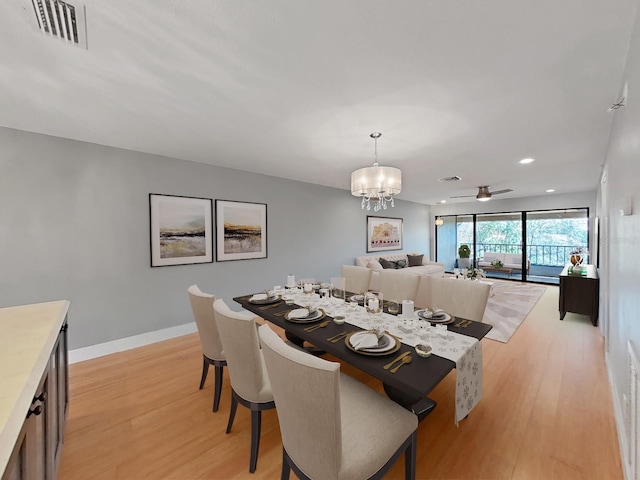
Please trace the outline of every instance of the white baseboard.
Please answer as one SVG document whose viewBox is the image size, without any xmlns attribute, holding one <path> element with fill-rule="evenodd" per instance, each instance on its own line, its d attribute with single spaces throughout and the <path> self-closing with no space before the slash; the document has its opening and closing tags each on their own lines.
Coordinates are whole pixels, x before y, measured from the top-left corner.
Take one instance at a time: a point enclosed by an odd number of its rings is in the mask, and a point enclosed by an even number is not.
<svg viewBox="0 0 640 480">
<path fill-rule="evenodd" d="M 69 351 L 69 363 L 75 363 L 131 349 L 169 339 L 189 334 L 197 331 L 195 322 L 191 322 L 186 324 L 146 333 L 77 349 Z"/>
</svg>

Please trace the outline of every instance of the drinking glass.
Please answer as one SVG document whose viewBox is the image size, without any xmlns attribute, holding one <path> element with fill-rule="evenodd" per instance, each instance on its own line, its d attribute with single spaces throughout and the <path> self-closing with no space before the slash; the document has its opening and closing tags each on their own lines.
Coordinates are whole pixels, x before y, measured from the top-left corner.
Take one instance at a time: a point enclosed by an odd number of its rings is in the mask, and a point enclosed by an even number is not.
<svg viewBox="0 0 640 480">
<path fill-rule="evenodd" d="M 455 278 L 458 278 L 460 273 L 460 269 L 458 268 L 454 268 L 453 271 Z"/>
<path fill-rule="evenodd" d="M 398 302 L 397 301 L 392 299 L 388 303 L 387 310 L 389 314 L 396 315 L 398 314 L 400 310 L 400 306 Z"/>
</svg>

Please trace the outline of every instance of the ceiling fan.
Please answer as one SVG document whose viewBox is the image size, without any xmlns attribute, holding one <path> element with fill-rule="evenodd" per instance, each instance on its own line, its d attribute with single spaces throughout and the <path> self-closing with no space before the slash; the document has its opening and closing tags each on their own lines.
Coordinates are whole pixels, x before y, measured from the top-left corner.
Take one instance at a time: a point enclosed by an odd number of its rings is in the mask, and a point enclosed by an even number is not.
<svg viewBox="0 0 640 480">
<path fill-rule="evenodd" d="M 461 198 L 474 197 L 479 201 L 489 201 L 492 197 L 494 195 L 502 194 L 514 191 L 511 189 L 507 189 L 499 190 L 492 192 L 489 190 L 489 186 L 479 186 L 477 195 L 471 195 L 453 196 L 449 198 Z"/>
</svg>

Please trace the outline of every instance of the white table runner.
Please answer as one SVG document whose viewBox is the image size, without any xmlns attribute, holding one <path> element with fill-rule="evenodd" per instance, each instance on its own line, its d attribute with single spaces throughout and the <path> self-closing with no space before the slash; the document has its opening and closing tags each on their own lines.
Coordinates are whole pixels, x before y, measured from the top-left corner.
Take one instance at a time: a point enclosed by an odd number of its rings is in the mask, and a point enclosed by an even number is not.
<svg viewBox="0 0 640 480">
<path fill-rule="evenodd" d="M 339 309 L 345 314 L 346 322 L 364 329 L 379 328 L 387 331 L 400 339 L 402 343 L 413 347 L 430 339 L 434 354 L 452 361 L 456 364 L 456 375 L 455 422 L 457 426 L 460 419 L 464 419 L 478 403 L 482 397 L 482 382 L 483 370 L 482 347 L 478 339 L 453 332 L 447 331 L 439 335 L 427 320 L 418 320 L 417 316 L 411 321 L 406 321 L 400 317 L 384 313 L 376 316 L 369 315 L 362 306 L 349 305 L 333 299 L 322 299 L 316 294 L 305 294 L 297 290 L 293 290 L 292 294 L 297 305 L 324 309 L 328 316 L 333 316 Z"/>
</svg>

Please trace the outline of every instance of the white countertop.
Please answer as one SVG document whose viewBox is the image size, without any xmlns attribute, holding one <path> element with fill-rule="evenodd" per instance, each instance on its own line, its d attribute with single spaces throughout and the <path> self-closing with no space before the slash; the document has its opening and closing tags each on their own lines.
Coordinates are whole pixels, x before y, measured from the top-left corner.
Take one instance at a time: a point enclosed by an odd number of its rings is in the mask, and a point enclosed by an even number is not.
<svg viewBox="0 0 640 480">
<path fill-rule="evenodd" d="M 46 368 L 61 327 L 65 319 L 70 304 L 67 300 L 29 305 L 0 308 L 0 383 L 0 474 L 4 472 L 40 381 Z"/>
</svg>

